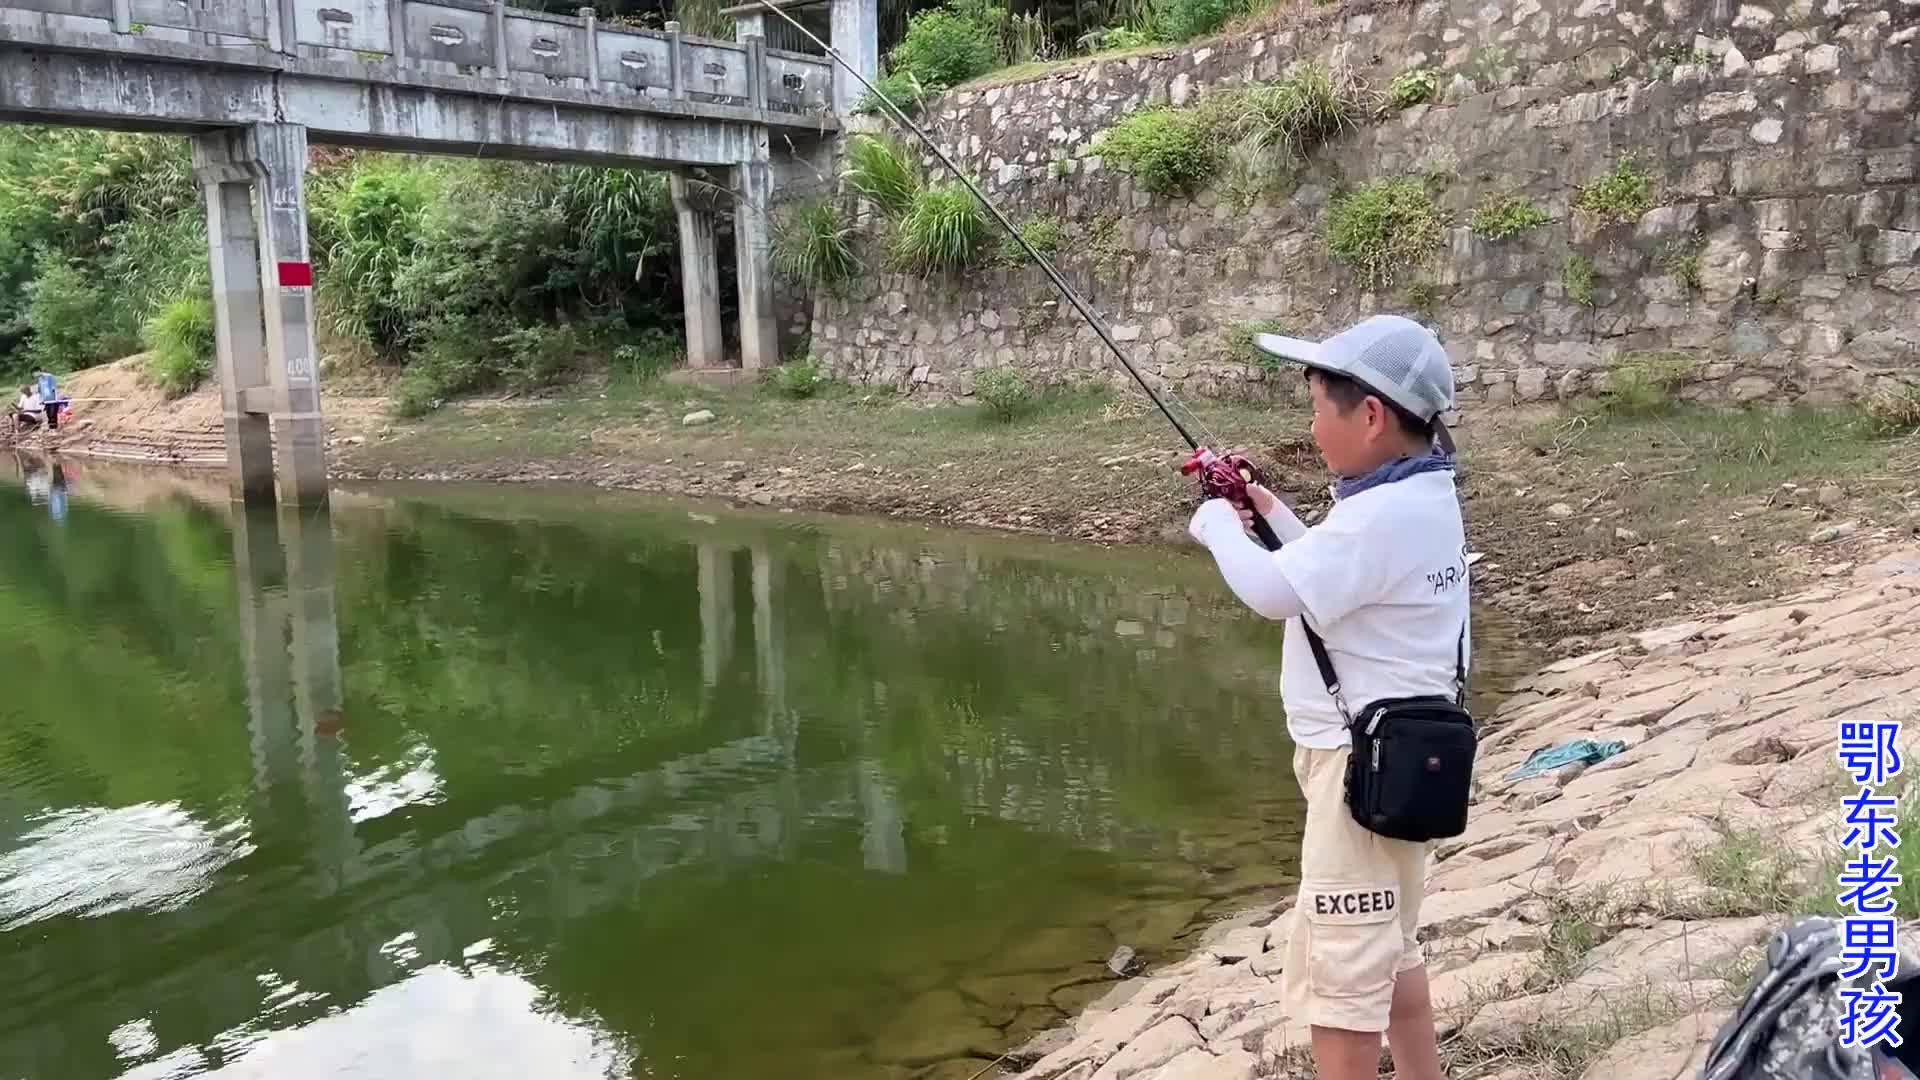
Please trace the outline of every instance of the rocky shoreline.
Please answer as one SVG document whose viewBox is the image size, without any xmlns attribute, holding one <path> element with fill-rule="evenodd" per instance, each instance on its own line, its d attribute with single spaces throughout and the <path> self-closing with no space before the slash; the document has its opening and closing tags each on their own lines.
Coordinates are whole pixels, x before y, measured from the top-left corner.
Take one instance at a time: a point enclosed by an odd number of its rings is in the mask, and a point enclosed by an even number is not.
<svg viewBox="0 0 1920 1080">
<path fill-rule="evenodd" d="M 1438 845 L 1422 916 L 1444 1053 L 1454 1077 L 1660 1080 L 1697 1071 L 1710 1041 L 1757 968 L 1760 947 L 1774 927 L 1832 892 L 1830 864 L 1839 851 L 1841 774 L 1834 756 L 1838 719 L 1907 719 L 1920 670 L 1920 547 L 1887 553 L 1844 580 L 1779 601 L 1637 633 L 1629 644 L 1563 660 L 1539 671 L 1487 721 L 1473 818 L 1466 834 Z M 1001 1074 L 1028 1080 L 1232 1080 L 1308 1074 L 1305 1029 L 1289 1020 L 1280 1001 L 1281 960 L 1290 923 L 1285 902 L 1245 913 L 1209 928 L 1191 957 L 1120 982 L 1068 1025 L 1049 1031 L 1008 1055 Z M 1626 751 L 1591 766 L 1575 765 L 1515 782 L 1505 778 L 1535 750 L 1580 738 L 1623 741 Z"/>
</svg>

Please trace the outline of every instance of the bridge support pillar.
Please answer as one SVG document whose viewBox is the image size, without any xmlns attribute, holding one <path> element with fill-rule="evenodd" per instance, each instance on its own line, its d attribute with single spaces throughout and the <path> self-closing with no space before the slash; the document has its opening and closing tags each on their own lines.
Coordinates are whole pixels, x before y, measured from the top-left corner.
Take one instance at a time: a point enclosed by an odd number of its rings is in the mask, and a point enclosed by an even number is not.
<svg viewBox="0 0 1920 1080">
<path fill-rule="evenodd" d="M 688 367 L 693 368 L 717 368 L 726 366 L 719 302 L 719 276 L 716 234 L 716 217 L 711 200 L 693 186 L 685 174 L 677 171 L 670 175 L 670 190 L 677 216 Z"/>
<path fill-rule="evenodd" d="M 878 26 L 878 0 L 831 0 L 830 19 L 830 44 L 848 64 L 869 80 L 877 80 L 879 71 Z M 865 86 L 837 64 L 833 69 L 834 89 L 833 99 L 836 115 L 852 116 L 854 107 L 866 93 Z"/>
<path fill-rule="evenodd" d="M 735 167 L 736 185 L 735 232 L 742 368 L 749 371 L 776 366 L 780 363 L 777 320 L 774 309 L 771 250 L 771 203 L 773 186 L 768 134 L 764 128 L 755 129 L 751 158 Z"/>
<path fill-rule="evenodd" d="M 194 137 L 194 167 L 208 199 L 217 349 L 227 418 L 229 465 L 236 497 L 272 499 L 275 461 L 284 498 L 297 506 L 326 505 L 325 430 L 320 408 L 312 309 L 312 273 L 308 255 L 304 174 L 307 144 L 304 126 L 259 124 Z"/>
<path fill-rule="evenodd" d="M 266 386 L 266 345 L 261 292 L 258 233 L 252 207 L 253 177 L 243 163 L 230 162 L 221 153 L 203 154 L 202 144 L 209 136 L 194 140 L 195 172 L 206 198 L 212 294 L 216 333 L 216 353 L 222 398 L 231 499 L 253 507 L 271 505 L 275 498 L 270 422 L 266 413 L 247 411 L 247 390 Z"/>
</svg>

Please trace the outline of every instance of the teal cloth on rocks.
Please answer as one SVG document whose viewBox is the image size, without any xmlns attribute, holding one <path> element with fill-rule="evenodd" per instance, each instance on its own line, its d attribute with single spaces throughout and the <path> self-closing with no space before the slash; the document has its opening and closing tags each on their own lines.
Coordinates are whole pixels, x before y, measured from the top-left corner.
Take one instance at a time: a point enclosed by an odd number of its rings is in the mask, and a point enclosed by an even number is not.
<svg viewBox="0 0 1920 1080">
<path fill-rule="evenodd" d="M 1522 765 L 1507 774 L 1506 779 L 1514 781 L 1546 773 L 1576 762 L 1596 763 L 1621 753 L 1627 748 L 1623 741 L 1600 742 L 1588 739 L 1579 739 L 1561 746 L 1536 750 Z"/>
</svg>

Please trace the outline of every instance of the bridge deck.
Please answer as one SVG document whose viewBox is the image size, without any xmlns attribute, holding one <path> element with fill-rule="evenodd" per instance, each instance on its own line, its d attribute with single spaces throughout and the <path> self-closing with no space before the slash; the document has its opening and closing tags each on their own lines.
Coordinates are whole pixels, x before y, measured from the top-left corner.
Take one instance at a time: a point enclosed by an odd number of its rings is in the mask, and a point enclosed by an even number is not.
<svg viewBox="0 0 1920 1080">
<path fill-rule="evenodd" d="M 190 133 L 262 121 L 306 125 L 314 141 L 390 149 L 615 164 L 728 164 L 746 159 L 755 130 L 834 132 L 832 67 L 821 57 L 765 48 L 761 41 L 721 42 L 648 31 L 604 28 L 586 8 L 581 18 L 510 9 L 473 0 L 196 0 L 192 6 L 176 0 L 0 0 L 0 119 Z"/>
</svg>

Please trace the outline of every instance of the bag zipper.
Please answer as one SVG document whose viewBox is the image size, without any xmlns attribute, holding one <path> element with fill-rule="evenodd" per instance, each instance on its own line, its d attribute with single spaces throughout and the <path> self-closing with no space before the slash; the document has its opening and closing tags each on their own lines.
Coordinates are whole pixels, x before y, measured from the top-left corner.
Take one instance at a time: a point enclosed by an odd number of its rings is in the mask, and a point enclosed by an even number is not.
<svg viewBox="0 0 1920 1080">
<path fill-rule="evenodd" d="M 1381 753 L 1381 743 L 1376 739 L 1372 744 L 1371 751 L 1371 771 L 1376 772 L 1380 771 Z"/>
</svg>

